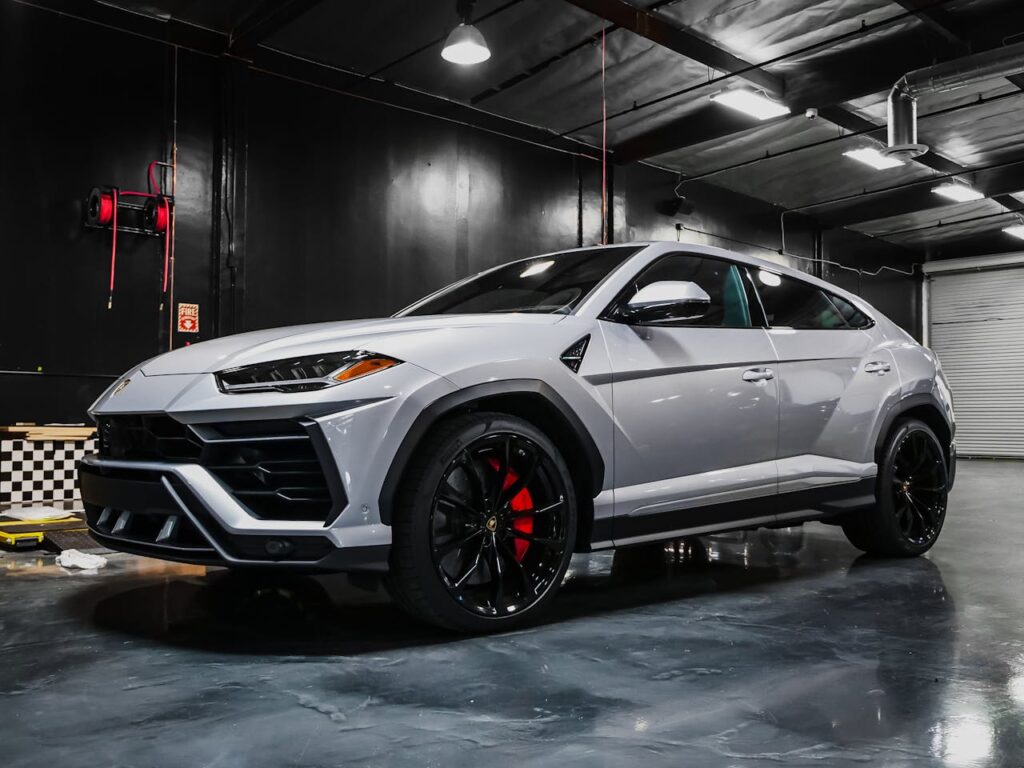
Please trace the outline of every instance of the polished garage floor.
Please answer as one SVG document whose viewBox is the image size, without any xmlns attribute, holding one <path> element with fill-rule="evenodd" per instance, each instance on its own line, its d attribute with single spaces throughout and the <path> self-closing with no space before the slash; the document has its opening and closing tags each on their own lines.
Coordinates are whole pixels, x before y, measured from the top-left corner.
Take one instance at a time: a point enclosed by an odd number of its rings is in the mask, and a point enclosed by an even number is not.
<svg viewBox="0 0 1024 768">
<path fill-rule="evenodd" d="M 427 630 L 403 618 L 381 595 L 355 589 L 344 580 L 282 579 L 270 582 L 118 555 L 98 574 L 65 574 L 48 559 L 23 554 L 0 556 L 0 766 L 128 766 L 530 765 L 817 766 L 1023 766 L 1024 757 L 1024 463 L 963 462 L 946 530 L 928 559 L 893 562 L 860 558 L 837 530 L 823 526 L 710 538 L 677 553 L 645 550 L 577 558 L 548 623 L 503 636 L 463 639 Z"/>
</svg>

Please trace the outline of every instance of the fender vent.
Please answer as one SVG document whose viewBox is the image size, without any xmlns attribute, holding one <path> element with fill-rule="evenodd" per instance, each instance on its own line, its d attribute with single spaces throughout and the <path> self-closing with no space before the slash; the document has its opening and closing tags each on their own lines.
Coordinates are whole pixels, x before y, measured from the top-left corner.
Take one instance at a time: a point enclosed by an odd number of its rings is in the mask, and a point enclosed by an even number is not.
<svg viewBox="0 0 1024 768">
<path fill-rule="evenodd" d="M 560 360 L 571 370 L 575 373 L 578 373 L 584 358 L 590 339 L 590 334 L 578 340 L 563 352 L 560 356 Z"/>
</svg>

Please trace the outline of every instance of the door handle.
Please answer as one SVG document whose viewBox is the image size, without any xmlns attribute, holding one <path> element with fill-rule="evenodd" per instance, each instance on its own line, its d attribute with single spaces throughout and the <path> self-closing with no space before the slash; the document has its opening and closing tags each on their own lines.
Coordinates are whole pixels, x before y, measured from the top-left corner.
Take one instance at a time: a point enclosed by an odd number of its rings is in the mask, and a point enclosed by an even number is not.
<svg viewBox="0 0 1024 768">
<path fill-rule="evenodd" d="M 759 382 L 774 379 L 775 375 L 774 371 L 769 368 L 752 368 L 743 372 L 742 379 L 749 382 Z"/>
<path fill-rule="evenodd" d="M 874 361 L 868 363 L 864 366 L 864 370 L 866 373 L 875 374 L 880 376 L 883 375 L 891 370 L 891 366 L 889 363 L 882 361 Z"/>
</svg>

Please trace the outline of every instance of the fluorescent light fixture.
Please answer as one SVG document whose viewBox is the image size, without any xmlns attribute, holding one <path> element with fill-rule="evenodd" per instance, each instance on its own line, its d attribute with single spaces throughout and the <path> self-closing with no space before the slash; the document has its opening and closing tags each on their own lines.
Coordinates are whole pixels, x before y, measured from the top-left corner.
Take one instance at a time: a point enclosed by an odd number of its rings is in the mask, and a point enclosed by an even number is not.
<svg viewBox="0 0 1024 768">
<path fill-rule="evenodd" d="M 883 155 L 880 151 L 873 147 L 865 147 L 849 151 L 842 153 L 846 156 L 869 166 L 877 170 L 883 170 L 901 166 L 905 163 L 895 157 Z"/>
<path fill-rule="evenodd" d="M 483 36 L 475 26 L 463 22 L 453 29 L 446 39 L 441 55 L 447 61 L 464 66 L 477 64 L 485 61 L 490 58 L 491 53 Z"/>
<path fill-rule="evenodd" d="M 520 277 L 524 278 L 536 275 L 542 273 L 548 269 L 554 264 L 554 260 L 548 260 L 533 263 L 529 266 L 521 273 Z"/>
<path fill-rule="evenodd" d="M 1020 239 L 1024 239 L 1024 223 L 1015 225 L 1003 228 L 1003 232 Z"/>
<path fill-rule="evenodd" d="M 954 182 L 933 187 L 931 191 L 956 202 L 969 202 L 984 199 L 985 195 L 966 184 Z"/>
<path fill-rule="evenodd" d="M 773 101 L 763 94 L 747 89 L 735 89 L 717 93 L 711 96 L 711 100 L 754 117 L 760 120 L 765 120 L 789 114 L 791 110 L 786 105 Z"/>
</svg>

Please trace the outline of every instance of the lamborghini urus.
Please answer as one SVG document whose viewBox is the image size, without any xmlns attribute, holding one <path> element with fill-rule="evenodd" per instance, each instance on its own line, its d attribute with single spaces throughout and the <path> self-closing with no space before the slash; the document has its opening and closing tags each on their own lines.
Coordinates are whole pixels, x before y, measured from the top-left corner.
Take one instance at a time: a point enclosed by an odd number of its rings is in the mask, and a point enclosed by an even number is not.
<svg viewBox="0 0 1024 768">
<path fill-rule="evenodd" d="M 245 333 L 184 347 L 142 363 L 113 384 L 90 409 L 98 425 L 99 451 L 80 463 L 80 484 L 89 527 L 97 540 L 114 549 L 177 561 L 222 566 L 379 573 L 400 605 L 421 619 L 464 632 L 503 629 L 536 615 L 556 594 L 573 554 L 727 530 L 788 526 L 814 520 L 840 525 L 854 547 L 879 556 L 915 556 L 931 548 L 941 530 L 955 467 L 954 423 L 950 393 L 935 355 L 860 298 L 800 271 L 711 247 L 670 243 L 639 243 L 565 251 L 498 266 L 438 291 L 389 318 L 325 323 Z"/>
</svg>

